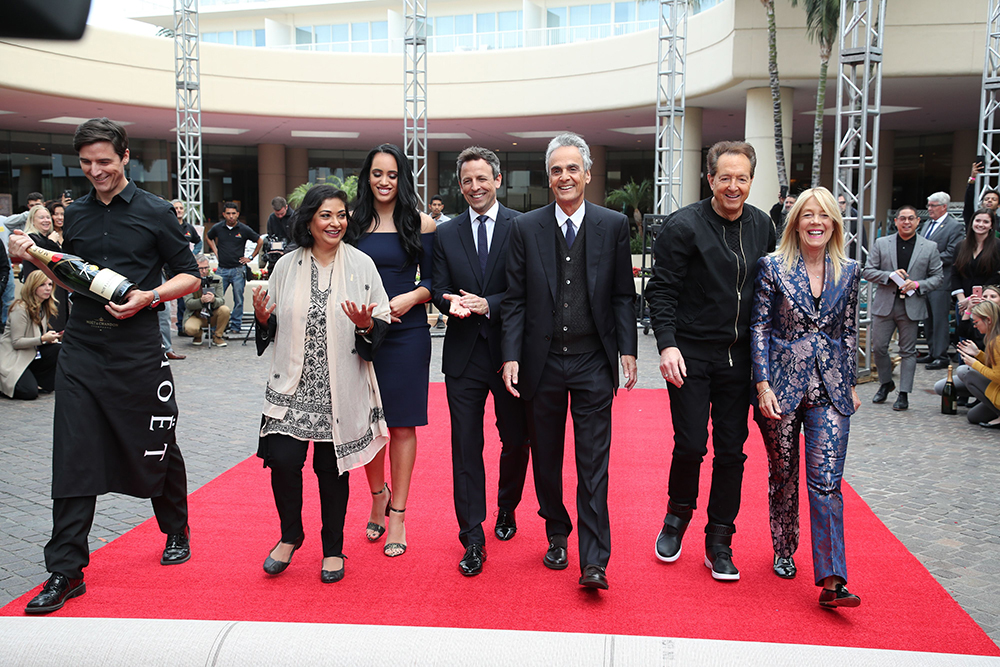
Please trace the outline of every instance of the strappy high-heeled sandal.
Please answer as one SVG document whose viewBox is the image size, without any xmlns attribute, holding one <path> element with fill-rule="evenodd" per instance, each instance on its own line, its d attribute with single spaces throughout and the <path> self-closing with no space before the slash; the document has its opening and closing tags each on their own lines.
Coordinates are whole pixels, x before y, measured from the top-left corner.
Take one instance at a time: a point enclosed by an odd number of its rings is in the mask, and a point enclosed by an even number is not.
<svg viewBox="0 0 1000 667">
<path fill-rule="evenodd" d="M 369 521 L 366 527 L 366 537 L 369 542 L 375 542 L 380 539 L 386 530 L 385 526 Z M 385 515 L 387 518 L 389 514 L 389 509 L 391 502 L 391 491 L 386 482 L 380 492 L 371 492 L 373 496 L 378 496 L 386 492 L 389 494 L 386 504 Z"/>
<path fill-rule="evenodd" d="M 397 557 L 403 555 L 407 550 L 407 543 L 393 542 L 391 543 L 386 543 L 384 547 L 384 552 L 387 557 Z M 390 506 L 387 507 L 390 512 L 398 514 L 405 514 L 406 508 L 398 510 Z M 405 516 L 401 518 L 405 523 Z"/>
</svg>

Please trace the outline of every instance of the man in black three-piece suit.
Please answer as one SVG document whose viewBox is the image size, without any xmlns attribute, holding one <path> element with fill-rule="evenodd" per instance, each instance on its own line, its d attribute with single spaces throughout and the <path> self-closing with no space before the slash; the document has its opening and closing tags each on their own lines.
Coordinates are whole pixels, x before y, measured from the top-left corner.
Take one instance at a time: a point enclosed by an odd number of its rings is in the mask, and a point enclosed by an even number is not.
<svg viewBox="0 0 1000 667">
<path fill-rule="evenodd" d="M 498 500 L 498 516 L 494 532 L 499 540 L 510 540 L 516 532 L 515 510 L 521 499 L 529 457 L 524 403 L 505 390 L 501 374 L 501 299 L 507 286 L 506 261 L 512 218 L 518 214 L 496 202 L 496 193 L 502 181 L 499 158 L 490 150 L 471 146 L 458 155 L 457 166 L 460 188 L 471 208 L 438 226 L 435 243 L 433 281 L 434 301 L 441 312 L 449 315 L 442 360 L 451 420 L 454 500 L 460 530 L 459 537 L 466 550 L 458 566 L 464 576 L 479 575 L 486 559 L 485 537 L 482 525 L 487 515 L 484 460 L 484 411 L 488 393 L 493 392 L 496 422 L 502 444 Z"/>
<path fill-rule="evenodd" d="M 546 152 L 546 167 L 555 202 L 514 219 L 507 262 L 508 289 L 502 301 L 504 380 L 509 392 L 526 400 L 535 486 L 549 544 L 543 563 L 551 569 L 567 568 L 567 538 L 573 526 L 562 499 L 562 468 L 567 407 L 571 400 L 577 474 L 577 503 L 581 572 L 580 585 L 607 590 L 606 568 L 610 554 L 610 526 L 607 502 L 612 400 L 619 384 L 617 366 L 619 355 L 628 390 L 636 384 L 637 333 L 634 307 L 635 295 L 629 244 L 629 224 L 624 215 L 584 201 L 585 188 L 591 177 L 590 149 L 580 136 L 568 133 L 554 137 Z"/>
</svg>

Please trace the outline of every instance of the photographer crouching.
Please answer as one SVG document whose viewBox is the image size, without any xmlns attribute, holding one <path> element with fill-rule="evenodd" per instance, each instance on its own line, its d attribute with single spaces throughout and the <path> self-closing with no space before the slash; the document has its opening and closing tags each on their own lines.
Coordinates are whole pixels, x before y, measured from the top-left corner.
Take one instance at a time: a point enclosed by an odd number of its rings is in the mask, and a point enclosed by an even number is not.
<svg viewBox="0 0 1000 667">
<path fill-rule="evenodd" d="M 201 276 L 201 287 L 185 297 L 185 309 L 190 315 L 184 322 L 185 332 L 192 337 L 194 345 L 202 345 L 202 330 L 211 322 L 214 332 L 212 344 L 222 347 L 228 346 L 223 336 L 229 321 L 231 312 L 224 299 L 222 281 L 211 273 L 207 257 L 203 254 L 199 254 L 195 257 Z"/>
</svg>

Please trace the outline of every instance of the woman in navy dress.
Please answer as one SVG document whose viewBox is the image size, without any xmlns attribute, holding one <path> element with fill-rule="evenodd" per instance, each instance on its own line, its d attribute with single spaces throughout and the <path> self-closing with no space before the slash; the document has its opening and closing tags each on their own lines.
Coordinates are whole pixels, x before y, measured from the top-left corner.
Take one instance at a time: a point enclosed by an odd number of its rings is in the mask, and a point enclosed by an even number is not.
<svg viewBox="0 0 1000 667">
<path fill-rule="evenodd" d="M 419 211 L 409 163 L 399 148 L 391 144 L 382 144 L 371 150 L 362 166 L 352 218 L 363 231 L 357 246 L 374 260 L 389 298 L 391 321 L 386 337 L 373 361 L 390 435 L 390 443 L 365 468 L 374 502 L 366 531 L 368 540 L 374 542 L 387 532 L 384 553 L 391 557 L 403 555 L 407 547 L 404 520 L 416 450 L 416 426 L 427 425 L 427 400 L 431 349 L 429 327 L 423 304 L 431 299 L 431 265 L 435 226 L 433 219 Z M 390 461 L 391 490 L 385 479 L 385 454 L 388 448 Z"/>
</svg>

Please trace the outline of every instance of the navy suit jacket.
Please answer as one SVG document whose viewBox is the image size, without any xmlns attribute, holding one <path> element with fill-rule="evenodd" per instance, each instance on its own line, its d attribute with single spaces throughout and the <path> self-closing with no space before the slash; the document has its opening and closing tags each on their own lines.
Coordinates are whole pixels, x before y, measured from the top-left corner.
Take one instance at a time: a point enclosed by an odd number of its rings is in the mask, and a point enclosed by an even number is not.
<svg viewBox="0 0 1000 667">
<path fill-rule="evenodd" d="M 804 261 L 800 256 L 790 271 L 785 270 L 781 256 L 768 255 L 759 259 L 751 327 L 751 346 L 754 382 L 768 381 L 777 398 L 782 413 L 792 412 L 799 406 L 806 391 L 813 367 L 818 364 L 821 377 L 833 405 L 842 414 L 849 417 L 855 411 L 851 389 L 856 383 L 857 349 L 857 316 L 859 295 L 860 269 L 857 262 L 849 260 L 842 268 L 839 280 L 835 281 L 832 260 L 826 257 L 825 280 L 819 308 L 815 306 Z"/>
<path fill-rule="evenodd" d="M 507 291 L 502 301 L 503 323 L 502 351 L 504 361 L 519 361 L 518 390 L 523 398 L 529 399 L 533 396 L 549 353 L 555 320 L 556 284 L 559 260 L 556 236 L 555 202 L 542 208 L 522 215 L 514 219 L 507 261 Z M 618 355 L 637 355 L 636 298 L 630 251 L 629 222 L 623 214 L 586 202 L 585 208 L 587 293 L 597 331 L 612 369 L 614 390 L 619 386 Z"/>
<path fill-rule="evenodd" d="M 473 314 L 463 320 L 455 317 L 449 319 L 443 349 L 442 370 L 445 375 L 456 377 L 463 373 L 482 328 L 486 326 L 492 364 L 498 372 L 502 364 L 500 347 L 502 318 L 500 302 L 507 287 L 506 264 L 512 218 L 520 214 L 500 204 L 496 219 L 484 278 L 480 268 L 478 254 L 473 237 L 473 227 L 468 208 L 461 214 L 437 226 L 433 258 L 433 302 L 442 313 L 449 314 L 451 302 L 443 298 L 444 294 L 459 294 L 461 290 L 486 298 L 489 305 L 489 317 Z"/>
</svg>

